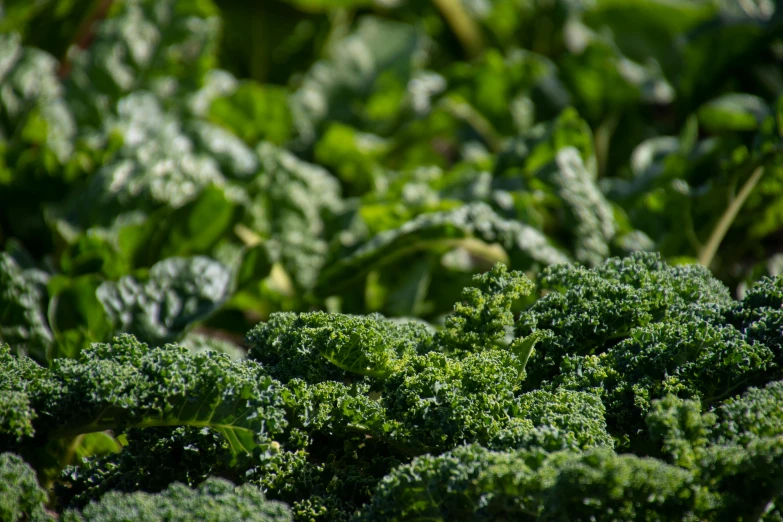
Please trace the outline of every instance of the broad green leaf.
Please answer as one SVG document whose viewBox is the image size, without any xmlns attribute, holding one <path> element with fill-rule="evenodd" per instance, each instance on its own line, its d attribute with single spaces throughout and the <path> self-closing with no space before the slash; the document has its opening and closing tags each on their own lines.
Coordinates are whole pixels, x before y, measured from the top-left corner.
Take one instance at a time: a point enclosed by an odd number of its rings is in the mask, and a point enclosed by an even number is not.
<svg viewBox="0 0 783 522">
<path fill-rule="evenodd" d="M 196 354 L 203 353 L 209 351 L 228 355 L 234 361 L 242 360 L 245 356 L 245 351 L 240 347 L 229 340 L 210 336 L 202 333 L 190 332 L 182 339 L 179 344 L 187 348 L 191 353 Z"/>
<path fill-rule="evenodd" d="M 423 44 L 423 35 L 414 26 L 373 17 L 365 16 L 359 22 L 354 32 L 337 42 L 328 51 L 328 58 L 316 63 L 305 76 L 300 87 L 293 95 L 291 105 L 294 122 L 304 144 L 311 144 L 323 130 L 323 126 L 334 121 L 350 124 L 363 121 L 383 123 L 397 116 L 407 83 L 413 73 L 416 58 Z"/>
<path fill-rule="evenodd" d="M 709 19 L 717 13 L 711 2 L 673 2 L 666 0 L 642 0 L 633 4 L 618 0 L 598 0 L 593 8 L 587 10 L 584 16 L 585 22 L 597 31 L 604 29 L 612 30 L 613 42 L 626 57 L 639 63 L 652 59 L 657 61 L 669 79 L 673 79 L 681 66 L 677 38 Z"/>
<path fill-rule="evenodd" d="M 716 133 L 730 131 L 752 131 L 758 129 L 762 121 L 772 114 L 764 100 L 755 95 L 732 93 L 717 98 L 701 106 L 698 111 L 699 122 L 708 130 Z"/>
<path fill-rule="evenodd" d="M 216 15 L 217 10 L 210 0 L 193 1 L 185 0 L 128 0 L 113 4 L 108 17 L 96 25 L 94 40 L 87 49 L 73 49 L 69 56 L 70 61 L 69 88 L 72 103 L 78 120 L 97 126 L 119 99 L 135 90 L 156 90 L 164 97 L 169 97 L 178 91 L 194 90 L 200 86 L 207 72 L 214 64 L 220 22 Z"/>
<path fill-rule="evenodd" d="M 277 86 L 246 82 L 239 85 L 237 89 L 229 95 L 215 99 L 211 104 L 209 111 L 210 120 L 230 130 L 250 146 L 254 146 L 260 141 L 264 140 L 279 145 L 283 145 L 292 137 L 293 129 L 287 90 Z"/>
<path fill-rule="evenodd" d="M 323 136 L 316 145 L 314 151 L 316 161 L 324 166 L 333 170 L 346 187 L 353 193 L 364 193 L 374 188 L 381 183 L 385 173 L 382 165 L 384 157 L 388 153 L 390 145 L 387 141 L 375 135 L 359 132 L 345 124 L 335 123 L 328 127 Z"/>
<path fill-rule="evenodd" d="M 298 288 L 309 290 L 314 285 L 326 257 L 327 249 L 326 239 L 330 223 L 343 206 L 338 181 L 322 167 L 301 160 L 288 151 L 276 147 L 269 143 L 262 143 L 257 147 L 262 173 L 248 189 L 252 199 L 247 206 L 248 217 L 245 221 L 254 233 L 265 239 L 269 239 L 267 246 L 273 260 L 279 262 Z"/>
<path fill-rule="evenodd" d="M 228 270 L 219 263 L 204 257 L 188 258 L 168 258 L 153 266 L 146 277 L 126 276 L 115 282 L 104 282 L 97 289 L 96 294 L 109 316 L 116 331 L 134 334 L 143 341 L 158 343 L 170 342 L 179 339 L 193 323 L 204 319 L 216 310 L 228 297 L 230 290 L 230 275 Z"/>
<path fill-rule="evenodd" d="M 497 243 L 507 252 L 514 268 L 529 268 L 543 264 L 567 262 L 568 257 L 555 247 L 538 231 L 520 222 L 504 220 L 496 214 L 485 204 L 476 203 L 463 206 L 452 211 L 423 214 L 413 219 L 397 229 L 384 231 L 358 247 L 351 254 L 334 260 L 322 271 L 317 291 L 325 294 L 354 281 L 371 270 L 392 264 L 404 255 L 419 251 L 445 252 L 459 246 L 468 247 L 478 255 L 490 245 Z"/>
<path fill-rule="evenodd" d="M 736 65 L 745 62 L 745 67 L 754 62 L 760 54 L 759 49 L 778 33 L 783 19 L 779 16 L 766 21 L 750 18 L 734 18 L 730 16 L 722 16 L 706 22 L 689 33 L 682 53 L 683 63 L 678 83 L 678 90 L 686 100 L 706 101 L 721 93 L 718 88 L 723 85 L 722 79 L 731 76 L 727 73 Z"/>
<path fill-rule="evenodd" d="M 52 358 L 61 357 L 75 358 L 82 349 L 93 342 L 102 342 L 108 340 L 114 332 L 111 319 L 97 295 L 97 290 L 104 281 L 97 275 L 85 275 L 71 279 L 57 275 L 49 280 L 48 287 L 50 298 L 47 315 L 56 340 L 56 347 L 52 354 Z"/>
<path fill-rule="evenodd" d="M 48 324 L 45 311 L 49 299 L 46 288 L 48 277 L 44 272 L 33 268 L 23 270 L 9 254 L 0 251 L 0 342 L 8 343 L 16 354 L 30 356 L 42 364 L 46 364 L 54 345 L 54 338 Z"/>
</svg>

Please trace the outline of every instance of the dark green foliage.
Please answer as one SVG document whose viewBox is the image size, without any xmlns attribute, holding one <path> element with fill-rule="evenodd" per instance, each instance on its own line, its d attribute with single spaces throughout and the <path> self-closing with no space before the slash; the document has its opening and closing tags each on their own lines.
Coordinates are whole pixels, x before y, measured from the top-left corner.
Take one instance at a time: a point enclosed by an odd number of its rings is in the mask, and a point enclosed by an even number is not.
<svg viewBox="0 0 783 522">
<path fill-rule="evenodd" d="M 53 492 L 64 518 L 110 516 L 136 509 L 148 516 L 179 516 L 175 508 L 194 487 L 222 476 L 243 485 L 237 490 L 221 488 L 220 499 L 202 505 L 206 489 L 195 495 L 192 512 L 225 502 L 239 510 L 254 502 L 283 517 L 278 504 L 266 504 L 261 493 L 288 504 L 295 520 L 401 520 L 411 518 L 485 520 L 695 520 L 774 519 L 780 504 L 781 427 L 779 374 L 772 349 L 728 323 L 727 314 L 747 306 L 760 297 L 777 302 L 764 284 L 739 304 L 706 271 L 692 267 L 670 267 L 653 254 L 638 254 L 590 269 L 564 265 L 546 270 L 541 281 L 552 291 L 522 311 L 517 327 L 529 335 L 508 340 L 515 309 L 532 284 L 520 273 L 499 265 L 475 279 L 437 332 L 422 323 L 393 321 L 378 314 L 360 316 L 319 312 L 275 314 L 248 334 L 249 359 L 233 359 L 224 353 L 175 345 L 152 348 L 127 334 L 82 350 L 78 359 L 56 358 L 47 369 L 5 347 L 0 357 L 1 434 L 2 448 L 23 454 Z M 553 376 L 537 387 L 535 370 L 545 371 L 547 353 L 563 354 Z"/>
<path fill-rule="evenodd" d="M 478 446 L 467 446 L 438 457 L 420 457 L 409 465 L 400 467 L 382 481 L 373 501 L 363 513 L 365 520 L 404 520 L 425 518 L 431 520 L 679 520 L 691 518 L 699 504 L 698 487 L 688 471 L 651 459 L 617 455 L 610 450 L 595 450 L 583 454 L 569 451 L 539 454 L 535 452 L 492 452 Z"/>
<path fill-rule="evenodd" d="M 226 438 L 214 430 L 184 426 L 177 428 L 130 429 L 125 435 L 126 441 L 121 452 L 92 458 L 63 470 L 61 479 L 68 486 L 57 488 L 58 501 L 65 507 L 83 509 L 91 500 L 98 500 L 105 494 L 112 491 L 130 493 L 135 491 L 160 492 L 174 482 L 179 482 L 191 487 L 196 486 L 212 475 L 234 475 L 227 464 L 231 459 L 231 448 Z"/>
<path fill-rule="evenodd" d="M 241 520 L 617 520 L 782 521 L 780 381 L 783 377 L 783 139 L 783 7 L 770 0 L 491 0 L 390 1 L 386 0 L 1 0 L 0 34 L 0 452 L 14 453 L 8 506 L 20 506 L 17 486 L 34 493 L 21 520 Z"/>
<path fill-rule="evenodd" d="M 36 522 L 48 520 L 52 520 L 46 513 L 44 509 L 44 503 L 47 497 L 45 490 L 39 486 L 34 470 L 19 456 L 11 453 L 1 453 L 0 458 L 0 520 L 11 522 Z"/>
<path fill-rule="evenodd" d="M 0 253 L 0 341 L 10 344 L 14 351 L 21 355 L 27 355 L 41 361 L 45 361 L 53 345 L 53 336 L 48 326 L 45 314 L 47 298 L 46 286 L 47 278 L 46 274 L 33 268 L 24 270 L 8 253 Z"/>
<path fill-rule="evenodd" d="M 224 436 L 234 456 L 253 452 L 255 448 L 269 444 L 270 438 L 284 429 L 286 423 L 281 407 L 279 384 L 264 374 L 256 363 L 247 361 L 232 363 L 226 355 L 209 352 L 193 355 L 186 349 L 175 345 L 151 349 L 131 336 L 123 334 L 110 344 L 95 344 L 84 351 L 78 360 L 58 358 L 49 371 L 43 371 L 22 389 L 39 415 L 33 426 L 37 436 L 53 439 L 112 429 L 121 431 L 131 427 L 187 426 L 213 429 Z M 5 355 L 0 386 L 18 386 L 20 376 L 15 359 Z"/>
<path fill-rule="evenodd" d="M 505 265 L 496 264 L 491 271 L 474 278 L 474 285 L 463 290 L 461 302 L 456 304 L 453 311 L 446 319 L 445 329 L 437 334 L 435 340 L 444 350 L 455 351 L 477 352 L 482 350 L 505 337 L 506 331 L 513 326 L 514 320 L 511 310 L 514 303 L 531 292 L 534 286 L 525 276 L 517 272 L 508 273 Z"/>
<path fill-rule="evenodd" d="M 555 290 L 538 301 L 520 316 L 516 329 L 521 335 L 547 328 L 554 335 L 539 342 L 529 364 L 527 386 L 549 381 L 546 386 L 598 392 L 603 399 L 611 432 L 626 444 L 643 432 L 644 418 L 653 400 L 669 394 L 698 399 L 709 407 L 750 386 L 762 383 L 780 372 L 772 346 L 758 342 L 725 320 L 723 315 L 734 306 L 724 287 L 705 270 L 694 267 L 668 267 L 654 254 L 636 254 L 623 260 L 613 259 L 592 270 L 569 266 L 553 267 L 544 271 L 540 279 L 543 288 Z"/>
<path fill-rule="evenodd" d="M 124 522 L 131 519 L 155 522 L 183 522 L 187 521 L 218 522 L 250 521 L 255 522 L 283 522 L 291 520 L 291 513 L 286 506 L 278 502 L 266 500 L 262 492 L 257 488 L 247 485 L 236 487 L 226 480 L 210 478 L 194 490 L 178 483 L 174 484 L 159 494 L 151 494 L 142 492 L 128 493 L 113 492 L 105 494 L 100 501 L 91 503 L 80 512 L 66 511 L 61 519 L 65 522 Z"/>
<path fill-rule="evenodd" d="M 326 380 L 342 380 L 346 372 L 378 377 L 385 377 L 403 367 L 408 359 L 417 353 L 426 351 L 431 342 L 431 335 L 423 325 L 412 323 L 397 323 L 378 315 L 362 316 L 337 315 L 316 312 L 301 314 L 273 314 L 267 323 L 260 324 L 248 333 L 246 342 L 251 348 L 247 357 L 261 362 L 272 376 L 284 382 L 298 377 L 309 383 L 317 383 Z"/>
</svg>

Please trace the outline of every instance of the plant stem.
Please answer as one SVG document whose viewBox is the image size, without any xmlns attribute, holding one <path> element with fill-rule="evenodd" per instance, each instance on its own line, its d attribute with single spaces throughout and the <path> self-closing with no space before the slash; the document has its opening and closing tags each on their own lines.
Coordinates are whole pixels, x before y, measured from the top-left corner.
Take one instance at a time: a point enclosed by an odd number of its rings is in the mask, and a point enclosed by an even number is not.
<svg viewBox="0 0 783 522">
<path fill-rule="evenodd" d="M 706 267 L 710 266 L 722 241 L 742 206 L 763 175 L 764 171 L 764 166 L 758 166 L 747 180 L 738 193 L 731 201 L 721 216 L 704 247 L 700 253 L 698 259 L 699 263 Z"/>
<path fill-rule="evenodd" d="M 503 146 L 503 140 L 487 119 L 480 113 L 467 103 L 450 98 L 444 98 L 441 102 L 441 106 L 454 117 L 467 123 L 479 134 L 489 148 L 491 152 L 496 153 L 500 152 Z"/>
<path fill-rule="evenodd" d="M 58 75 L 61 79 L 65 78 L 69 75 L 72 65 L 68 57 L 68 52 L 72 46 L 76 46 L 82 49 L 87 49 L 92 42 L 94 35 L 94 31 L 96 24 L 105 18 L 108 14 L 114 0 L 96 0 L 93 7 L 78 28 L 66 50 L 66 54 L 61 60 Z"/>
<path fill-rule="evenodd" d="M 433 0 L 433 2 L 440 11 L 461 44 L 467 56 L 470 58 L 477 56 L 481 51 L 483 46 L 482 37 L 479 29 L 469 14 L 465 10 L 461 0 Z"/>
<path fill-rule="evenodd" d="M 620 121 L 620 112 L 611 112 L 601 123 L 596 130 L 594 137 L 595 149 L 595 155 L 597 166 L 598 177 L 603 177 L 606 173 L 606 165 L 609 153 L 611 139 Z"/>
</svg>

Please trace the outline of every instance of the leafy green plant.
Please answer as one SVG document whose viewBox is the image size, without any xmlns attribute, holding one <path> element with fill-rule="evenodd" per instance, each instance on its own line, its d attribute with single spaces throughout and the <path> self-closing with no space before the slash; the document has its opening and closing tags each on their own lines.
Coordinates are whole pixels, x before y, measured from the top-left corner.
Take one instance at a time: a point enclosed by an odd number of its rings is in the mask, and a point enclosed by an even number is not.
<svg viewBox="0 0 783 522">
<path fill-rule="evenodd" d="M 257 502 L 272 516 L 286 516 L 260 495 L 290 504 L 293 519 L 400 520 L 412 517 L 488 519 L 521 517 L 588 520 L 619 516 L 625 519 L 758 519 L 776 511 L 782 490 L 775 471 L 781 458 L 779 339 L 767 328 L 778 320 L 781 280 L 766 280 L 738 303 L 703 266 L 670 267 L 654 254 L 637 254 L 590 269 L 562 264 L 544 271 L 541 290 L 549 290 L 516 318 L 512 310 L 534 287 L 524 275 L 498 264 L 467 287 L 441 330 L 434 331 L 419 322 L 395 322 L 378 315 L 356 316 L 318 312 L 274 314 L 248 334 L 249 358 L 240 361 L 210 350 L 194 353 L 175 344 L 152 348 L 127 334 L 83 350 L 78 359 L 60 358 L 47 369 L 5 347 L 2 356 L 0 444 L 13 463 L 32 466 L 65 518 L 148 508 L 151 517 L 183 495 L 197 506 L 228 502 L 242 510 Z M 46 495 L 26 496 L 33 472 L 26 472 L 8 502 L 42 507 Z M 211 477 L 218 476 L 242 484 L 237 491 Z M 96 435 L 115 443 L 98 450 Z M 102 453 L 78 463 L 75 454 Z M 175 481 L 200 489 L 195 494 Z"/>
<path fill-rule="evenodd" d="M 783 361 L 781 279 L 783 121 L 780 7 L 771 1 L 563 0 L 268 0 L 251 4 L 237 0 L 4 0 L 0 6 L 0 347 L 0 518 L 15 520 L 148 518 L 296 520 L 509 519 L 578 520 L 780 520 L 781 516 L 779 390 Z"/>
</svg>

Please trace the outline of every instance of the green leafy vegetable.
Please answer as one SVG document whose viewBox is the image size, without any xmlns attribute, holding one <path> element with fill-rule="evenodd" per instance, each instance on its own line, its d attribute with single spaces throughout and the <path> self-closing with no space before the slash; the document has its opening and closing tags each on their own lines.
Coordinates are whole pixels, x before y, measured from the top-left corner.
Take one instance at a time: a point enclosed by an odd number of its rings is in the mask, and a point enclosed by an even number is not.
<svg viewBox="0 0 783 522">
<path fill-rule="evenodd" d="M 271 0 L 249 3 L 242 0 L 4 0 L 0 19 L 0 520 L 294 520 L 303 522 L 381 520 L 673 520 L 782 522 L 783 516 L 781 389 L 783 374 L 783 99 L 781 3 L 768 0 L 593 0 Z"/>
</svg>

